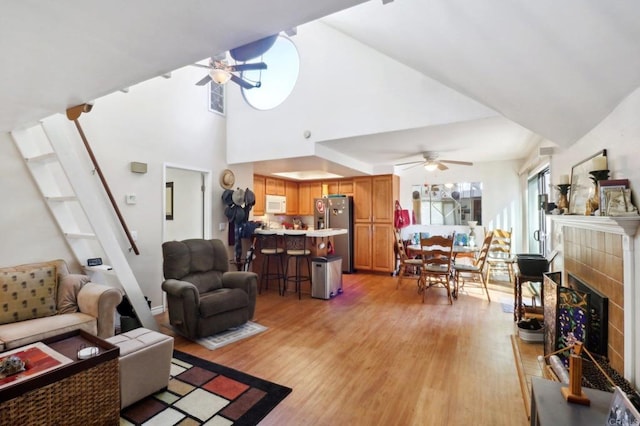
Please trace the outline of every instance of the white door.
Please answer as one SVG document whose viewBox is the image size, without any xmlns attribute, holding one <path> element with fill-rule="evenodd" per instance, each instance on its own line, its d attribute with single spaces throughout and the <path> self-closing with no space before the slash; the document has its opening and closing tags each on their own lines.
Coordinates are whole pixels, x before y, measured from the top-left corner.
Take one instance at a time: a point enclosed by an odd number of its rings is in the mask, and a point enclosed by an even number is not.
<svg viewBox="0 0 640 426">
<path fill-rule="evenodd" d="M 190 169 L 166 166 L 165 171 L 165 216 L 164 241 L 181 240 L 192 238 L 207 238 L 207 231 L 208 227 L 206 222 L 208 217 L 205 213 L 205 203 L 206 185 L 208 172 Z"/>
</svg>

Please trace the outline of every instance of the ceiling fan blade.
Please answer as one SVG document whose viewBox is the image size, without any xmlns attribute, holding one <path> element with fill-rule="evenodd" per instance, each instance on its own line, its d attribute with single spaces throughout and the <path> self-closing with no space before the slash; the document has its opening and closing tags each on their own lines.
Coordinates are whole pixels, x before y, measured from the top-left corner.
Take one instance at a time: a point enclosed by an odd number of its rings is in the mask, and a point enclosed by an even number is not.
<svg viewBox="0 0 640 426">
<path fill-rule="evenodd" d="M 396 166 L 400 166 L 413 164 L 420 163 L 424 163 L 424 160 L 417 160 L 419 161 L 415 161 L 400 163 L 394 165 Z"/>
<path fill-rule="evenodd" d="M 196 83 L 197 86 L 201 86 L 205 85 L 209 82 L 212 81 L 211 77 L 208 75 Z"/>
<path fill-rule="evenodd" d="M 253 84 L 233 74 L 231 76 L 231 81 L 239 85 L 243 88 L 246 89 L 250 89 L 260 87 L 260 83 Z"/>
<path fill-rule="evenodd" d="M 437 167 L 439 170 L 443 171 L 448 169 L 448 167 L 444 164 L 442 162 L 438 162 Z"/>
<path fill-rule="evenodd" d="M 422 162 L 417 162 L 416 164 L 410 165 L 410 166 L 403 169 L 403 171 L 405 170 L 409 170 L 416 167 L 420 166 L 424 164 L 424 161 L 420 161 Z M 404 163 L 407 164 L 413 164 L 411 163 Z"/>
<path fill-rule="evenodd" d="M 262 70 L 267 69 L 267 65 L 263 62 L 258 62 L 260 63 L 253 63 L 237 64 L 229 67 L 233 70 L 236 71 L 260 70 Z"/>
<path fill-rule="evenodd" d="M 445 163 L 461 165 L 466 165 L 471 166 L 474 164 L 471 162 L 458 161 L 450 160 L 439 160 L 440 162 Z"/>
</svg>

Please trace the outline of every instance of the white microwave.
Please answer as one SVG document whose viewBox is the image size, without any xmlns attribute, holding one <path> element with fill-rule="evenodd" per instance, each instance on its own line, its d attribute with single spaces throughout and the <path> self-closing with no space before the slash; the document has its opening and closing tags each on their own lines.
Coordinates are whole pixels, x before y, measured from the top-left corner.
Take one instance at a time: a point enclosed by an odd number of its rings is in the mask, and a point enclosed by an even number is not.
<svg viewBox="0 0 640 426">
<path fill-rule="evenodd" d="M 272 213 L 276 214 L 281 213 L 286 213 L 286 197 L 284 196 L 270 195 L 266 195 L 265 212 L 268 213 Z"/>
</svg>

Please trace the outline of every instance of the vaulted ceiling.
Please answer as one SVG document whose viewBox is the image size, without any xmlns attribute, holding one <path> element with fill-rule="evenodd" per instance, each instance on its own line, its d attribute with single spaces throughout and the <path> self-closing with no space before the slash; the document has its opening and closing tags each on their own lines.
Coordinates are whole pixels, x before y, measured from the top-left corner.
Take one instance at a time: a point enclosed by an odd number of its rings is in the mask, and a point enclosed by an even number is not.
<svg viewBox="0 0 640 426">
<path fill-rule="evenodd" d="M 467 0 L 396 0 L 384 6 L 381 1 L 341 0 L 283 0 L 271 1 L 243 0 L 225 1 L 113 0 L 108 2 L 63 0 L 52 2 L 29 0 L 14 2 L 3 0 L 0 18 L 0 131 L 8 131 L 73 106 L 113 92 L 262 37 L 321 18 L 328 25 L 495 111 L 500 118 L 480 121 L 473 129 L 470 124 L 407 130 L 407 135 L 421 135 L 426 150 L 430 139 L 463 141 L 472 135 L 484 152 L 512 150 L 514 158 L 521 157 L 543 137 L 563 147 L 570 146 L 607 116 L 640 82 L 640 3 L 621 0 L 510 1 L 486 0 L 474 3 Z M 345 139 L 334 145 L 347 154 L 357 152 L 361 160 L 380 161 L 381 150 L 375 150 L 375 137 L 366 138 L 372 159 L 362 158 L 362 138 Z"/>
</svg>

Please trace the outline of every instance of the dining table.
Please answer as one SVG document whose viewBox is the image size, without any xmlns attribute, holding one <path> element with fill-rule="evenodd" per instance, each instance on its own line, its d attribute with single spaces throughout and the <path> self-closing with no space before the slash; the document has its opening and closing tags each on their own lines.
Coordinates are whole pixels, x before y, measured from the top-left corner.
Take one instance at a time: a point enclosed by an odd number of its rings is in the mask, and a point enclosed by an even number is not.
<svg viewBox="0 0 640 426">
<path fill-rule="evenodd" d="M 452 260 L 455 264 L 456 257 L 461 254 L 472 255 L 474 259 L 479 252 L 481 248 L 479 246 L 457 245 L 452 246 Z M 410 244 L 406 246 L 407 254 L 411 257 L 421 254 L 422 250 L 422 246 L 419 244 Z M 458 289 L 458 283 L 454 281 L 454 288 L 452 294 L 454 299 L 457 299 Z M 453 280 L 453 272 L 451 278 Z"/>
<path fill-rule="evenodd" d="M 456 256 L 463 253 L 476 255 L 480 250 L 479 246 L 467 246 L 453 245 L 453 257 L 455 261 Z M 407 252 L 411 254 L 419 254 L 422 252 L 422 248 L 420 244 L 410 244 L 406 246 Z"/>
</svg>

